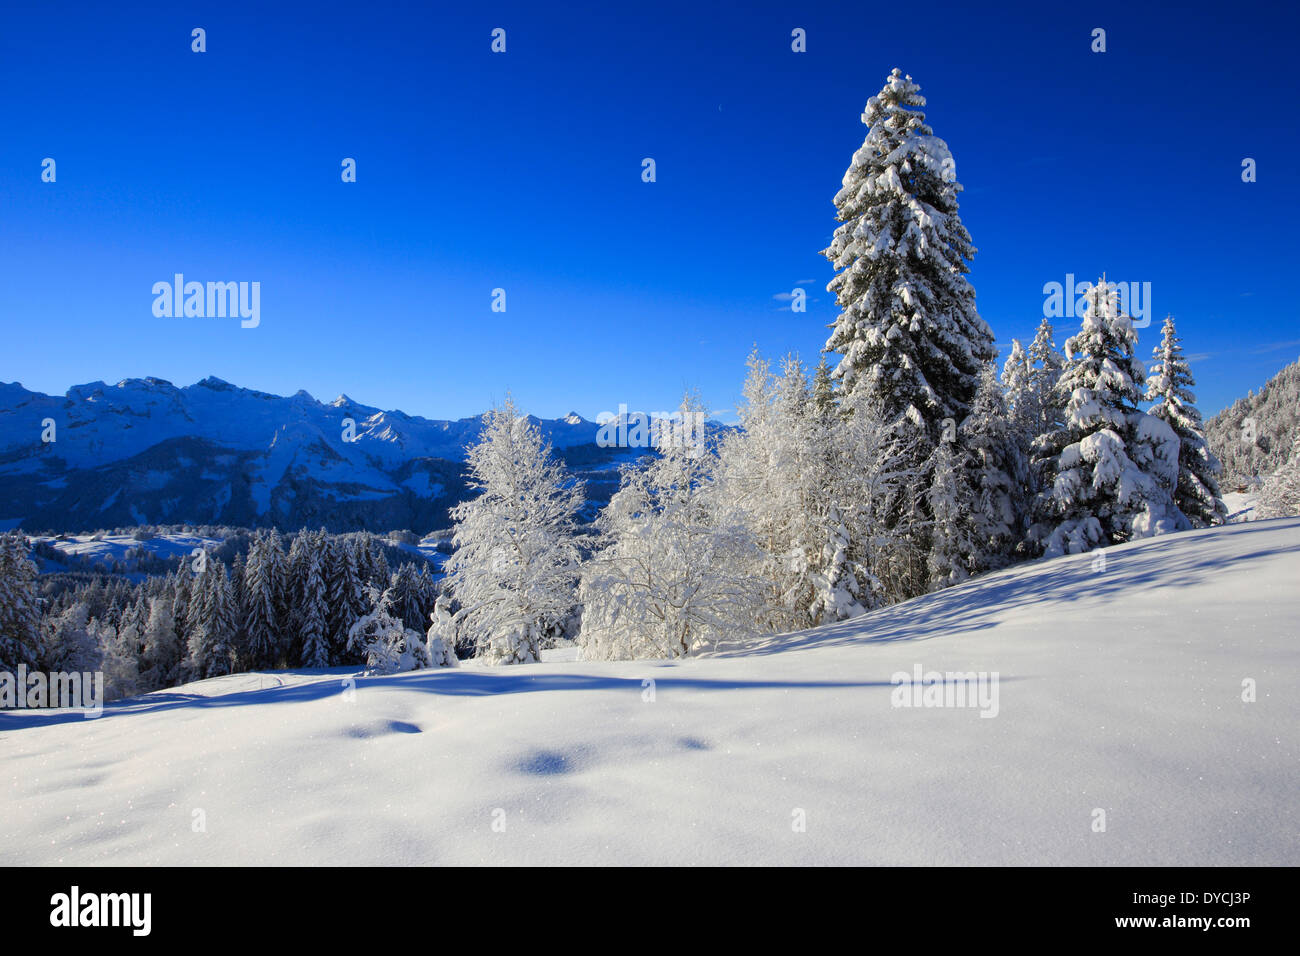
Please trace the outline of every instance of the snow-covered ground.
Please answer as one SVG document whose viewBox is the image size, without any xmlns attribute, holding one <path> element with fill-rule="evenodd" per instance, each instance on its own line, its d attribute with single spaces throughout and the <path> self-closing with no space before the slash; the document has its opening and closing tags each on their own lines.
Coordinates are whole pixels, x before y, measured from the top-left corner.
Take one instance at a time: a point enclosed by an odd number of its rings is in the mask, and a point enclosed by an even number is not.
<svg viewBox="0 0 1300 956">
<path fill-rule="evenodd" d="M 131 534 L 122 534 L 46 536 L 32 536 L 32 542 L 45 542 L 64 554 L 74 557 L 88 559 L 98 564 L 125 561 L 128 552 L 141 549 L 162 558 L 171 558 L 195 553 L 196 549 L 214 549 L 220 546 L 221 540 L 191 534 L 168 533 L 158 535 L 143 541 L 135 539 Z"/>
<path fill-rule="evenodd" d="M 102 719 L 0 715 L 0 864 L 747 863 L 1209 865 L 1300 864 L 1300 642 L 1300 519 L 1251 522 L 1145 541 L 1088 555 L 1024 565 L 843 624 L 777 637 L 684 662 L 582 663 L 563 650 L 539 665 L 447 670 L 351 680 L 346 672 L 298 671 L 226 678 L 109 705 Z M 999 672 L 998 716 L 984 719 L 976 708 L 891 708 L 891 674 L 923 670 Z M 1258 699 L 1242 701 L 1248 679 Z"/>
<path fill-rule="evenodd" d="M 1229 492 L 1222 495 L 1228 514 L 1228 522 L 1233 523 L 1255 520 L 1259 495 L 1257 491 L 1243 492 Z"/>
</svg>

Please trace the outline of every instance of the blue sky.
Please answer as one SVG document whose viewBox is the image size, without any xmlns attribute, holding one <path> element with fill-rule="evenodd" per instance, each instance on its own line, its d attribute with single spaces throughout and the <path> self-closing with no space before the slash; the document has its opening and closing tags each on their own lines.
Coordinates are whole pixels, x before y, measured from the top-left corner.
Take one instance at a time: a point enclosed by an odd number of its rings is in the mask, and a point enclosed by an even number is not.
<svg viewBox="0 0 1300 956">
<path fill-rule="evenodd" d="M 1042 314 L 1045 282 L 1097 277 L 1151 283 L 1155 319 L 1139 345 L 1147 359 L 1166 311 L 1177 316 L 1205 412 L 1214 412 L 1300 355 L 1300 312 L 1295 295 L 1298 195 L 1294 9 L 1180 4 L 1178 14 L 1121 3 L 1000 5 L 823 3 L 478 5 L 220 3 L 9 6 L 0 17 L 0 315 L 5 326 L 0 379 L 59 394 L 75 383 L 157 375 L 183 386 L 209 375 L 284 395 L 303 387 L 325 401 L 342 392 L 374 405 L 440 418 L 476 414 L 509 391 L 535 415 L 672 408 L 686 386 L 724 413 L 737 403 L 745 356 L 754 344 L 773 357 L 793 349 L 814 363 L 835 313 L 823 249 L 836 225 L 831 200 L 862 136 L 861 109 L 895 65 L 922 84 L 930 123 L 954 152 L 964 220 L 978 248 L 971 276 L 980 310 L 1006 351 L 1012 337 L 1030 337 Z M 151 286 L 180 272 L 195 280 L 261 282 L 261 326 L 243 330 L 236 319 L 153 317 Z M 774 298 L 804 281 L 811 292 L 805 315 Z M 207 30 L 207 53 L 191 53 L 191 28 Z M 342 158 L 357 159 L 358 182 L 341 182 Z M 1242 158 L 1257 160 L 1258 182 L 1241 182 Z M 1107 30 L 1107 53 L 1090 52 L 1093 28 Z M 42 158 L 57 160 L 57 182 L 41 183 Z M 489 51 L 494 27 L 506 29 L 507 53 Z M 656 159 L 657 183 L 641 182 L 642 158 Z M 790 51 L 793 28 L 807 30 L 807 53 Z M 506 289 L 507 312 L 490 311 L 495 287 Z"/>
</svg>

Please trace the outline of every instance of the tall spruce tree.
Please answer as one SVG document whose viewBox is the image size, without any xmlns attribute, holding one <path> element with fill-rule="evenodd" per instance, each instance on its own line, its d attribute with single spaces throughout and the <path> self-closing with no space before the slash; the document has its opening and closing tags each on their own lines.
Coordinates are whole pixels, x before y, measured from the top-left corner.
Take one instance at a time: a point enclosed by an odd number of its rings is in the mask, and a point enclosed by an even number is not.
<svg viewBox="0 0 1300 956">
<path fill-rule="evenodd" d="M 297 628 L 300 638 L 302 666 L 318 668 L 330 666 L 330 645 L 327 632 L 327 622 L 328 610 L 325 584 L 321 571 L 321 554 L 318 546 L 304 546 L 301 556 L 302 580 L 297 611 Z M 310 544 L 316 545 L 309 537 Z"/>
<path fill-rule="evenodd" d="M 950 151 L 925 122 L 919 86 L 895 68 L 878 94 L 869 99 L 861 120 L 869 128 L 862 146 L 856 151 L 834 200 L 840 223 L 825 254 L 838 272 L 826 288 L 835 294 L 841 310 L 824 350 L 843 355 L 832 374 L 851 392 L 867 377 L 876 379 L 889 420 L 914 408 L 930 430 L 931 448 L 945 419 L 964 419 L 975 396 L 981 365 L 995 357 L 993 333 L 976 312 L 974 291 L 966 277 L 975 249 L 958 213 L 960 192 Z"/>
<path fill-rule="evenodd" d="M 1173 501 L 1194 527 L 1206 527 L 1224 522 L 1227 514 L 1218 482 L 1222 467 L 1206 441 L 1202 416 L 1196 406 L 1192 388 L 1195 383 L 1177 335 L 1174 319 L 1171 314 L 1164 321 L 1161 343 L 1155 348 L 1145 398 L 1153 404 L 1148 413 L 1167 423 L 1179 440 L 1179 472 Z"/>
</svg>

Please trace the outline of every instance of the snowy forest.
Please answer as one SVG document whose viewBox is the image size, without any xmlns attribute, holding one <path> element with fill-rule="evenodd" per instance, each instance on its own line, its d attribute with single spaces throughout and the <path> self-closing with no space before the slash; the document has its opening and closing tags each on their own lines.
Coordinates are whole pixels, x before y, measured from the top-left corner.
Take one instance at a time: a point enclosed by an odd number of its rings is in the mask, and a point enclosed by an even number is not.
<svg viewBox="0 0 1300 956">
<path fill-rule="evenodd" d="M 954 158 L 926 122 L 919 86 L 896 69 L 863 113 L 868 131 L 834 198 L 839 224 L 824 254 L 840 312 L 818 363 L 751 355 L 737 427 L 699 444 L 667 443 L 621 471 L 619 489 L 592 525 L 582 521 L 584 495 L 537 429 L 509 399 L 489 412 L 465 465 L 475 496 L 455 507 L 450 554 L 441 575 L 407 562 L 393 570 L 371 536 L 260 531 L 233 561 L 209 554 L 139 582 L 101 575 L 43 594 L 27 538 L 15 531 L 0 537 L 0 670 L 24 664 L 50 671 L 104 670 L 111 697 L 123 697 L 223 674 L 266 668 L 356 666 L 374 674 L 449 665 L 472 655 L 492 665 L 534 662 L 556 640 L 573 640 L 586 660 L 678 658 L 729 642 L 852 618 L 1019 562 L 1094 551 L 1138 539 L 1224 523 L 1224 486 L 1261 474 L 1261 516 L 1291 515 L 1300 510 L 1300 435 L 1296 428 L 1298 365 L 1272 385 L 1267 404 L 1233 405 L 1208 428 L 1196 406 L 1195 383 L 1173 316 L 1166 318 L 1145 364 L 1134 325 L 1104 277 L 1088 288 L 1081 326 L 1055 329 L 1047 319 L 1002 362 L 967 277 L 974 247 L 960 216 Z M 695 394 L 685 395 L 682 420 L 706 411 Z"/>
</svg>

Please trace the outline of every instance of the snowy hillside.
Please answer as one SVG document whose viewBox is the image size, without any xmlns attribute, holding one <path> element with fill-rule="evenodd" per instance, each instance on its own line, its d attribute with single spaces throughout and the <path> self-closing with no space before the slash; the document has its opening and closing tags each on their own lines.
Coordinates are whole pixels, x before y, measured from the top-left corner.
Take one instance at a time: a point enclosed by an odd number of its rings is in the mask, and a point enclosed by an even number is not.
<svg viewBox="0 0 1300 956">
<path fill-rule="evenodd" d="M 562 652 L 538 665 L 429 671 L 355 680 L 355 694 L 345 693 L 346 671 L 239 675 L 109 705 L 103 718 L 0 714 L 0 864 L 747 863 L 1209 865 L 1300 864 L 1299 658 L 1294 623 L 1300 616 L 1300 519 L 1285 518 L 1160 537 L 1091 554 L 1025 564 L 852 620 L 680 662 L 583 663 Z M 986 719 L 977 708 L 892 708 L 892 674 L 924 670 L 999 673 L 996 716 Z M 1257 687 L 1257 701 L 1242 701 L 1247 679 Z"/>
</svg>

